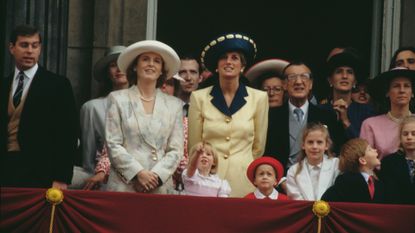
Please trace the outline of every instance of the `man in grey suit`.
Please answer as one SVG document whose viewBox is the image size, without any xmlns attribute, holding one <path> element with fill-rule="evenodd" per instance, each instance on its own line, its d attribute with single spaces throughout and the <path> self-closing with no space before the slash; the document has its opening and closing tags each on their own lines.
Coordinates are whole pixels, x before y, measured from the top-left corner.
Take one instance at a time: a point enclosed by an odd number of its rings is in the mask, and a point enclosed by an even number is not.
<svg viewBox="0 0 415 233">
<path fill-rule="evenodd" d="M 0 129 L 1 187 L 36 187 L 43 188 L 52 187 L 66 189 L 72 178 L 74 155 L 77 143 L 78 121 L 78 116 L 71 85 L 68 79 L 48 71 L 38 64 L 42 43 L 39 31 L 31 26 L 23 25 L 15 28 L 10 37 L 9 50 L 14 59 L 15 66 L 12 74 L 1 80 L 0 101 Z"/>
</svg>

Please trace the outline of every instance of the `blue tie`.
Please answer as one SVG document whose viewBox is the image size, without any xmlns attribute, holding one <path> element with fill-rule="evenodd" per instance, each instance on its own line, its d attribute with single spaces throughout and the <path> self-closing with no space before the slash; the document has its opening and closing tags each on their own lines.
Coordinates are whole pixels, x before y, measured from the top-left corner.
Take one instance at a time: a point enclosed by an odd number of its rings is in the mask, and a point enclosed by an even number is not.
<svg viewBox="0 0 415 233">
<path fill-rule="evenodd" d="M 13 103 L 15 108 L 17 108 L 17 107 L 20 103 L 23 91 L 24 81 L 24 74 L 21 70 L 18 75 L 18 85 L 15 92 L 13 96 Z"/>
<path fill-rule="evenodd" d="M 301 123 L 303 118 L 303 114 L 304 114 L 302 110 L 299 108 L 295 108 L 294 111 L 294 113 L 298 122 Z"/>
</svg>

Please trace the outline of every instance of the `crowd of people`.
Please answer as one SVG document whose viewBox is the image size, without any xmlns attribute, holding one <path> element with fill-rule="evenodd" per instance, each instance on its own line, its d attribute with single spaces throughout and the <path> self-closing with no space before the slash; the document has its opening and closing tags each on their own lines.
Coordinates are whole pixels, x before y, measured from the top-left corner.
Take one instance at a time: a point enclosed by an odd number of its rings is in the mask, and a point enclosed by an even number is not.
<svg viewBox="0 0 415 233">
<path fill-rule="evenodd" d="M 302 60 L 288 61 L 278 58 L 256 61 L 257 47 L 253 39 L 243 33 L 227 33 L 213 39 L 204 47 L 199 58 L 189 55 L 179 57 L 175 50 L 167 44 L 154 40 L 139 41 L 126 47 L 119 45 L 111 47 L 93 67 L 93 78 L 100 83 L 100 96 L 83 104 L 78 115 L 71 86 L 67 78 L 51 73 L 38 64 L 42 43 L 40 32 L 32 26 L 24 25 L 15 28 L 10 38 L 9 50 L 15 61 L 14 73 L 1 80 L 1 187 L 31 187 L 92 190 L 220 197 L 243 197 L 251 199 L 294 200 L 317 200 L 378 203 L 415 204 L 415 121 L 413 100 L 415 87 L 415 47 L 405 47 L 398 49 L 392 58 L 390 69 L 371 79 L 364 73 L 364 63 L 355 48 L 336 48 L 328 55 L 324 72 L 331 91 L 323 98 L 317 99 L 313 92 L 313 85 L 316 79 L 309 65 Z M 74 167 L 75 153 L 80 147 L 83 163 Z"/>
</svg>

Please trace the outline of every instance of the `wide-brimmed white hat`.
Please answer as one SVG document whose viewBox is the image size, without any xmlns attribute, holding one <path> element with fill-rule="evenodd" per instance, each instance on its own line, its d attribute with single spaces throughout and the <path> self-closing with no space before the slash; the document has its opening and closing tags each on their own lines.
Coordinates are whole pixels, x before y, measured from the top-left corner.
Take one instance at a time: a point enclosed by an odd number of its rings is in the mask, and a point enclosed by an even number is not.
<svg viewBox="0 0 415 233">
<path fill-rule="evenodd" d="M 108 66 L 110 62 L 116 61 L 121 52 L 126 49 L 126 46 L 117 45 L 109 48 L 105 53 L 104 57 L 101 58 L 95 63 L 93 71 L 93 77 L 98 81 L 102 81 L 106 78 L 108 77 Z"/>
<path fill-rule="evenodd" d="M 159 41 L 153 40 L 143 40 L 145 41 L 140 41 L 130 45 L 122 52 L 118 58 L 117 62 L 119 67 L 121 71 L 126 73 L 128 68 L 137 56 L 144 53 L 149 52 L 153 52 L 158 54 L 162 57 L 166 71 L 166 76 L 171 77 L 178 72 L 180 65 L 180 59 L 176 52 L 169 46 Z"/>
<path fill-rule="evenodd" d="M 253 82 L 258 78 L 262 76 L 267 74 L 272 75 L 274 75 L 283 79 L 282 75 L 284 75 L 282 73 L 284 69 L 289 63 L 290 62 L 280 59 L 270 59 L 262 61 L 261 61 L 255 64 L 247 71 L 246 71 L 245 75 L 251 83 L 252 82 Z"/>
</svg>

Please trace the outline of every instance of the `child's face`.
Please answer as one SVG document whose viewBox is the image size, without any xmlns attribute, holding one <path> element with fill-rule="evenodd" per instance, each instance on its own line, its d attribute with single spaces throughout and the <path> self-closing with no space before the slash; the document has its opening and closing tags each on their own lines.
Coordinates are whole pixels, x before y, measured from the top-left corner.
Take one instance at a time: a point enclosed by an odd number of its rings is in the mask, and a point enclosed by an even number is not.
<svg viewBox="0 0 415 233">
<path fill-rule="evenodd" d="M 372 170 L 379 166 L 381 163 L 379 159 L 378 158 L 378 154 L 376 149 L 374 149 L 369 145 L 368 145 L 365 152 L 365 155 L 359 159 L 361 164 Z"/>
<path fill-rule="evenodd" d="M 402 129 L 401 136 L 401 143 L 403 147 L 406 151 L 409 150 L 414 151 L 415 149 L 415 122 L 410 122 L 412 123 L 405 124 Z"/>
<path fill-rule="evenodd" d="M 305 141 L 303 143 L 302 148 L 305 152 L 306 155 L 309 162 L 321 162 L 325 151 L 328 150 L 328 146 L 326 138 L 326 134 L 320 130 L 316 130 L 308 133 L 309 134 L 305 137 Z"/>
<path fill-rule="evenodd" d="M 199 156 L 197 164 L 197 168 L 200 170 L 206 170 L 210 171 L 211 168 L 214 163 L 214 158 L 212 152 L 209 150 L 204 150 L 200 156 Z"/>
<path fill-rule="evenodd" d="M 255 175 L 254 184 L 258 189 L 262 190 L 266 190 L 273 189 L 276 184 L 277 184 L 275 171 L 273 167 L 271 165 L 267 164 L 263 164 L 258 166 L 255 172 Z"/>
</svg>

